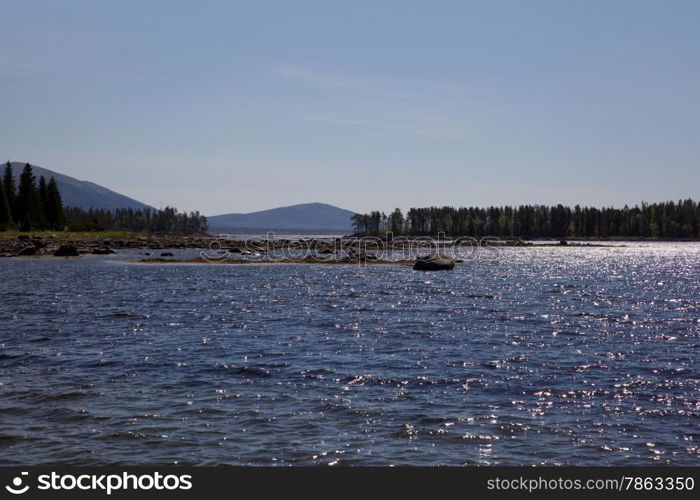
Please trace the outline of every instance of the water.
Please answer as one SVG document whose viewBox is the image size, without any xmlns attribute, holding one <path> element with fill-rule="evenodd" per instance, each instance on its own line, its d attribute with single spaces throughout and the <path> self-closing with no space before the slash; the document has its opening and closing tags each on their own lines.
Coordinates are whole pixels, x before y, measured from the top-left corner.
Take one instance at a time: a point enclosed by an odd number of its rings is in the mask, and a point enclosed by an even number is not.
<svg viewBox="0 0 700 500">
<path fill-rule="evenodd" d="M 261 464 L 416 465 L 453 464 L 698 465 L 700 456 L 698 351 L 700 327 L 700 244 L 632 244 L 625 248 L 504 248 L 497 258 L 460 264 L 451 272 L 424 273 L 397 266 L 360 267 L 349 265 L 138 265 L 119 262 L 125 254 L 68 259 L 0 259 L 0 464 Z"/>
</svg>

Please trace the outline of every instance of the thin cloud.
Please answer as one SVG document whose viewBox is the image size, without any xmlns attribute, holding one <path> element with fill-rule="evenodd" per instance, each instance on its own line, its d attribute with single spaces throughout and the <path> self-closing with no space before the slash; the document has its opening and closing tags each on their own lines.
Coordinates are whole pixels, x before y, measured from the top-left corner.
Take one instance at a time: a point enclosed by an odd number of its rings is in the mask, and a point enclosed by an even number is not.
<svg viewBox="0 0 700 500">
<path fill-rule="evenodd" d="M 325 115 L 301 115 L 300 119 L 308 121 L 344 126 L 368 128 L 377 130 L 394 131 L 425 137 L 440 138 L 463 138 L 468 134 L 463 128 L 452 126 L 447 122 L 437 123 L 435 117 L 417 117 L 418 123 L 406 123 L 348 119 L 341 117 Z"/>
<path fill-rule="evenodd" d="M 381 82 L 307 70 L 299 67 L 291 66 L 275 66 L 272 71 L 280 77 L 313 86 L 361 95 L 364 103 L 372 102 L 377 110 L 385 109 L 385 115 L 395 118 L 390 121 L 379 119 L 356 118 L 346 115 L 313 113 L 300 116 L 302 120 L 342 126 L 367 128 L 382 131 L 390 131 L 417 136 L 446 139 L 463 138 L 469 134 L 462 123 L 456 123 L 440 113 L 433 112 L 435 105 L 435 101 L 456 100 L 464 101 L 465 88 L 437 83 L 424 85 L 419 88 L 403 89 Z M 443 108 L 448 104 L 441 101 L 438 107 Z M 407 116 L 401 109 L 412 110 Z M 417 112 L 420 108 L 424 108 L 424 112 Z M 452 110 L 456 106 L 449 106 Z"/>
<path fill-rule="evenodd" d="M 275 74 L 286 79 L 323 88 L 367 94 L 370 97 L 379 99 L 435 102 L 433 101 L 457 100 L 462 101 L 476 95 L 482 96 L 484 89 L 446 82 L 425 81 L 421 82 L 413 80 L 410 88 L 405 87 L 405 82 L 393 84 L 376 79 L 360 78 L 311 70 L 295 66 L 274 66 L 270 70 Z"/>
<path fill-rule="evenodd" d="M 309 115 L 305 115 L 300 118 L 307 121 L 311 121 L 331 124 L 352 126 L 388 130 L 396 130 L 420 134 L 422 135 L 427 133 L 428 129 L 418 127 L 406 124 L 396 123 L 390 123 L 374 121 L 353 120 L 329 116 Z"/>
<path fill-rule="evenodd" d="M 279 66 L 272 69 L 274 73 L 285 78 L 318 86 L 332 89 L 349 91 L 372 92 L 377 90 L 365 82 L 341 76 L 310 71 L 299 68 L 287 66 Z"/>
</svg>

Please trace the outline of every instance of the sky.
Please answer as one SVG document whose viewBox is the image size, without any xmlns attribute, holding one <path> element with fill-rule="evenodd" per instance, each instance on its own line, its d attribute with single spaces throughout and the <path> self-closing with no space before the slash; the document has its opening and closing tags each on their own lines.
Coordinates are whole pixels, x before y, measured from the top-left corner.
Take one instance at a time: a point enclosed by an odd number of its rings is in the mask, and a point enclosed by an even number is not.
<svg viewBox="0 0 700 500">
<path fill-rule="evenodd" d="M 0 160 L 28 162 L 101 185 L 157 207 L 169 205 L 210 215 L 253 211 L 305 202 L 325 202 L 358 212 L 435 205 L 480 206 L 528 203 L 611 206 L 700 196 L 700 2 L 696 0 L 479 1 L 459 0 L 288 1 L 0 0 Z"/>
</svg>

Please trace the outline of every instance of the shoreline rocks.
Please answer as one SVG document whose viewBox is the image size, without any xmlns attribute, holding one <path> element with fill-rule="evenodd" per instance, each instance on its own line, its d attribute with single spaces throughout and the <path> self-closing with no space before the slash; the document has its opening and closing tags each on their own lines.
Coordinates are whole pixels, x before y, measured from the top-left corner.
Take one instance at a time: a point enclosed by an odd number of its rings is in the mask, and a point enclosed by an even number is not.
<svg viewBox="0 0 700 500">
<path fill-rule="evenodd" d="M 54 251 L 53 255 L 59 257 L 76 257 L 80 255 L 80 253 L 76 247 L 72 245 L 60 245 L 58 249 Z"/>
<path fill-rule="evenodd" d="M 37 253 L 38 249 L 36 246 L 26 246 L 18 251 L 16 255 L 19 256 L 29 256 L 34 255 Z"/>
<path fill-rule="evenodd" d="M 413 245 L 423 245 L 417 238 L 398 238 L 388 241 L 377 238 L 367 241 L 350 238 L 332 238 L 304 237 L 267 239 L 263 237 L 251 239 L 239 238 L 219 238 L 215 236 L 162 236 L 137 234 L 115 237 L 97 232 L 93 235 L 89 233 L 21 234 L 0 232 L 0 257 L 33 256 L 51 256 L 62 246 L 73 246 L 82 254 L 106 255 L 121 250 L 165 251 L 185 249 L 212 249 L 212 243 L 218 243 L 219 247 L 230 253 L 249 256 L 268 253 L 287 248 L 300 249 L 320 257 L 345 256 L 352 260 L 372 263 L 384 251 L 403 251 Z M 545 243 L 537 243 L 527 242 L 520 239 L 504 239 L 485 242 L 470 241 L 451 243 L 449 241 L 441 243 L 445 248 L 456 247 L 469 247 L 477 244 L 497 248 L 515 247 L 524 248 L 540 247 L 559 248 L 603 247 L 622 246 L 592 242 L 584 242 L 565 240 L 566 244 L 557 242 Z M 434 252 L 439 252 L 439 247 L 430 249 Z"/>
<path fill-rule="evenodd" d="M 414 270 L 428 271 L 449 270 L 453 270 L 456 261 L 457 260 L 444 254 L 432 253 L 423 257 L 418 257 L 413 267 Z"/>
</svg>

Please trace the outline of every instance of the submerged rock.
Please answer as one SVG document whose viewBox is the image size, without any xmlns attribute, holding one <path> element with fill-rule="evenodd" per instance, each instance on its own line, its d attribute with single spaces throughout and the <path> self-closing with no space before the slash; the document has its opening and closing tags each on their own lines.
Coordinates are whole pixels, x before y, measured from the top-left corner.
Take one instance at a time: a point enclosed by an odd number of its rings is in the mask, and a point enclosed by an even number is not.
<svg viewBox="0 0 700 500">
<path fill-rule="evenodd" d="M 52 254 L 55 256 L 62 256 L 67 257 L 78 256 L 80 255 L 78 250 L 75 246 L 71 245 L 62 245 Z"/>
<path fill-rule="evenodd" d="M 413 268 L 415 270 L 431 271 L 442 270 L 449 270 L 454 269 L 455 259 L 444 254 L 433 253 L 426 256 L 417 258 Z"/>
<path fill-rule="evenodd" d="M 159 255 L 162 257 L 174 257 L 174 254 L 171 252 L 163 252 Z"/>
</svg>

